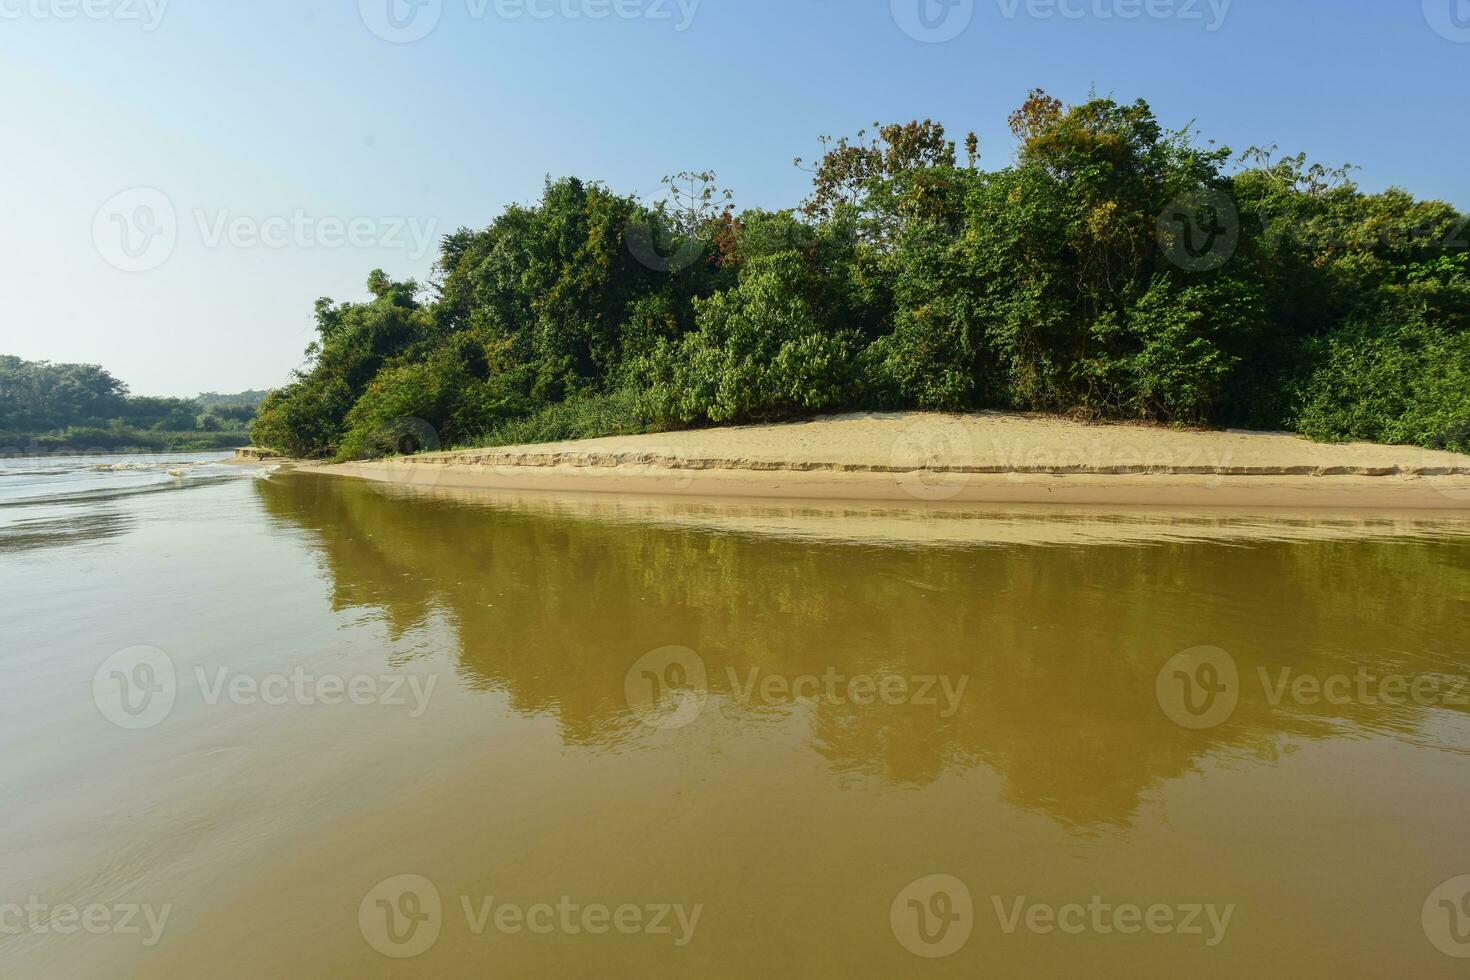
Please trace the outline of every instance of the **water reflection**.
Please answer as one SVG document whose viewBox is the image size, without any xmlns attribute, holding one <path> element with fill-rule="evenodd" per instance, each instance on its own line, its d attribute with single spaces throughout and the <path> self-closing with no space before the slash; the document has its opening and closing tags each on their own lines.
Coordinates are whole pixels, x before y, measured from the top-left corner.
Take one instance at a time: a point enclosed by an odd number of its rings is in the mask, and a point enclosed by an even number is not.
<svg viewBox="0 0 1470 980">
<path fill-rule="evenodd" d="M 1431 704 L 1272 697 L 1264 678 L 1368 674 L 1453 678 L 1466 672 L 1462 640 L 1470 623 L 1470 541 L 1429 535 L 1413 520 L 1344 523 L 1298 521 L 1297 533 L 1232 534 L 1212 543 L 1157 534 L 1148 545 L 1041 546 L 997 532 L 1000 543 L 908 545 L 747 532 L 763 523 L 721 510 L 718 522 L 622 519 L 561 501 L 538 507 L 514 497 L 409 494 L 355 481 L 299 475 L 254 484 L 271 519 L 316 540 L 336 608 L 371 607 L 399 634 L 438 623 L 456 647 L 461 679 L 468 688 L 502 692 L 516 712 L 556 718 L 565 745 L 626 752 L 683 735 L 650 729 L 630 710 L 624 687 L 628 667 L 650 650 L 674 644 L 696 650 L 707 667 L 711 698 L 700 721 L 715 752 L 732 731 L 796 738 L 826 760 L 834 777 L 895 790 L 934 784 L 949 772 L 985 766 L 1002 775 L 1008 800 L 1082 833 L 1128 827 L 1150 789 L 1196 769 L 1206 757 L 1246 757 L 1268 763 L 1306 739 L 1360 738 L 1375 734 L 1445 748 L 1467 745 L 1467 705 L 1444 697 Z M 950 716 L 934 706 L 838 703 L 780 695 L 753 703 L 741 689 L 748 677 L 842 674 L 964 677 L 965 693 Z M 1202 644 L 1227 650 L 1240 671 L 1239 704 L 1219 727 L 1190 731 L 1169 720 L 1155 693 L 1161 667 L 1176 653 Z M 1107 540 L 1107 522 L 1070 518 L 1086 539 Z M 807 516 L 836 519 L 819 507 Z"/>
<path fill-rule="evenodd" d="M 134 526 L 137 517 L 120 509 L 103 505 L 99 508 L 70 507 L 59 509 L 48 507 L 45 515 L 16 517 L 13 510 L 0 525 L 0 554 L 21 552 L 88 544 L 117 538 Z"/>
</svg>

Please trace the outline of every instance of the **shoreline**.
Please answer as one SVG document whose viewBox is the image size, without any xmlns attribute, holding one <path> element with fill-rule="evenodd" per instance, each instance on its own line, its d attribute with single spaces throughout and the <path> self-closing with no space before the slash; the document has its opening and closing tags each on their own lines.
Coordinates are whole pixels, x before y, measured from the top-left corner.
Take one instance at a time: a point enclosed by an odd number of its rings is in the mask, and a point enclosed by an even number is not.
<svg viewBox="0 0 1470 980">
<path fill-rule="evenodd" d="M 1092 425 L 1046 416 L 997 413 L 958 415 L 897 413 L 850 415 L 776 425 L 731 427 L 525 446 L 426 453 L 371 462 L 300 465 L 295 470 L 409 486 L 528 492 L 905 503 L 916 506 L 938 503 L 1050 504 L 1373 511 L 1396 510 L 1470 511 L 1470 456 L 1411 447 L 1359 443 L 1317 444 L 1290 434 L 1177 430 L 1125 424 Z"/>
</svg>

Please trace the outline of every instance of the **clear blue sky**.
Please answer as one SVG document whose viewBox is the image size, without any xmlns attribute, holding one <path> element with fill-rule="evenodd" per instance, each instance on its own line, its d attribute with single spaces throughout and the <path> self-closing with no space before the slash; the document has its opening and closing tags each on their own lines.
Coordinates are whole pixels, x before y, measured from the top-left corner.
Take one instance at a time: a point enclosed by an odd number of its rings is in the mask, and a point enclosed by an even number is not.
<svg viewBox="0 0 1470 980">
<path fill-rule="evenodd" d="M 414 239 L 488 221 L 508 202 L 534 199 L 546 174 L 603 179 L 616 189 L 656 199 L 664 173 L 713 167 L 743 206 L 788 207 L 803 196 L 806 178 L 790 161 L 814 154 L 818 133 L 848 133 L 872 122 L 934 117 L 957 137 L 978 130 L 987 166 L 1002 166 L 1013 152 L 1005 117 L 1034 85 L 1072 102 L 1095 90 L 1123 100 L 1145 97 L 1168 126 L 1191 123 L 1234 149 L 1271 141 L 1329 163 L 1355 162 L 1364 187 L 1399 186 L 1470 209 L 1470 130 L 1465 125 L 1466 78 L 1470 78 L 1470 0 L 1232 0 L 1116 0 L 925 0 L 936 32 L 964 31 L 939 44 L 919 40 L 918 0 L 114 0 L 0 0 L 0 114 L 7 143 L 0 186 L 0 266 L 5 272 L 0 354 L 102 363 L 142 394 L 178 394 L 280 385 L 310 338 L 315 297 L 358 298 L 370 268 L 423 277 L 433 259 Z M 118 253 L 121 237 L 160 227 L 172 208 L 174 237 L 130 238 L 135 254 Z M 352 243 L 322 221 L 361 219 Z M 265 246 L 251 232 L 283 236 Z"/>
</svg>

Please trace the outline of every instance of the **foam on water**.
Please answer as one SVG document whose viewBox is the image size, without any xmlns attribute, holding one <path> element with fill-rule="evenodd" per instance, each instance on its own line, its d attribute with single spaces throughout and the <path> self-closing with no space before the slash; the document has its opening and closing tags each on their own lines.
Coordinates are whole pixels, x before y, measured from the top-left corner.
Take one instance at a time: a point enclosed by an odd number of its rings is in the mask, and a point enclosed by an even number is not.
<svg viewBox="0 0 1470 980">
<path fill-rule="evenodd" d="M 202 454 L 64 455 L 31 455 L 0 458 L 0 506 L 22 504 L 28 505 L 55 500 L 73 500 L 211 483 L 220 480 L 253 475 L 254 471 L 223 465 L 230 455 L 222 452 Z"/>
</svg>

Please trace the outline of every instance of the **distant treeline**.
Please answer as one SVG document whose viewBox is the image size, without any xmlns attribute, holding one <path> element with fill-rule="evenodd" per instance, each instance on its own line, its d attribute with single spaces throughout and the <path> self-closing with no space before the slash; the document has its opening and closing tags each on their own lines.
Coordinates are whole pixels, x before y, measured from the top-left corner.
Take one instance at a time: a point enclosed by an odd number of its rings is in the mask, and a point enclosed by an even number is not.
<svg viewBox="0 0 1470 980">
<path fill-rule="evenodd" d="M 246 442 L 248 427 L 267 391 L 251 391 L 230 395 L 208 393 L 189 399 L 130 395 L 127 386 L 99 366 L 26 361 L 11 355 L 0 355 L 0 453 L 60 450 L 155 450 L 228 448 Z"/>
<path fill-rule="evenodd" d="M 1070 107 L 1037 91 L 1009 119 L 1017 144 L 1008 166 L 986 171 L 973 134 L 960 150 L 933 121 L 883 126 L 853 138 L 823 139 L 810 197 L 795 210 L 735 210 L 709 173 L 670 177 L 671 200 L 652 207 L 580 179 L 548 182 L 539 204 L 510 207 L 485 230 L 462 229 L 446 237 L 429 287 L 373 272 L 368 302 L 316 303 L 317 336 L 292 384 L 268 397 L 252 430 L 256 442 L 301 455 L 361 456 L 434 444 L 492 443 L 786 418 L 849 409 L 1019 409 L 1176 424 L 1290 428 L 1321 440 L 1363 439 L 1470 450 L 1470 217 L 1446 203 L 1417 200 L 1401 189 L 1363 194 L 1346 167 L 1331 169 L 1260 147 L 1241 154 L 1162 127 L 1147 104 L 1095 99 Z"/>
</svg>

